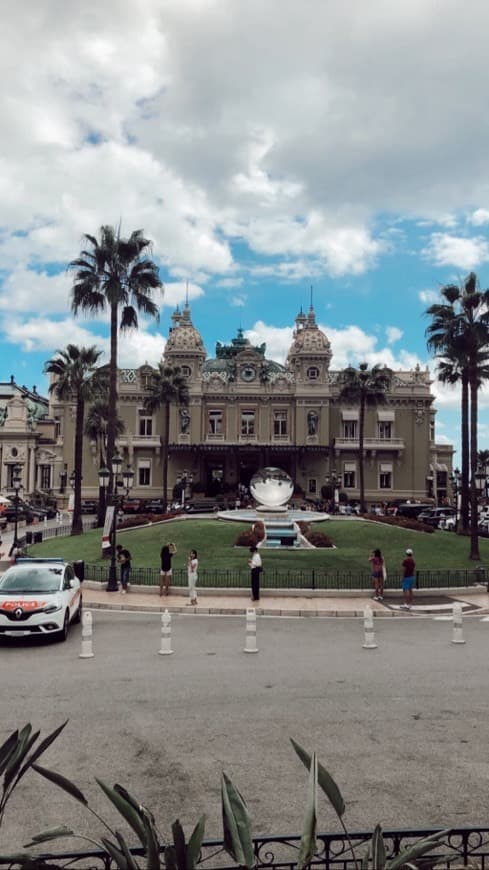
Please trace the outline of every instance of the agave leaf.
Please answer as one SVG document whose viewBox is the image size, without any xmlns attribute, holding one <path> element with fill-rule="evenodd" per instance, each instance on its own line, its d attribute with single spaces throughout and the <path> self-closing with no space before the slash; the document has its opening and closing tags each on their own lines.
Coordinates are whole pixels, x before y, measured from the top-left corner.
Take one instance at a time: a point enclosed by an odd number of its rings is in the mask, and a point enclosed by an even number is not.
<svg viewBox="0 0 489 870">
<path fill-rule="evenodd" d="M 206 816 L 202 815 L 195 827 L 189 840 L 187 847 L 187 866 L 186 870 L 194 870 L 198 863 L 201 851 L 201 847 L 205 831 L 205 824 Z"/>
<path fill-rule="evenodd" d="M 159 839 L 154 824 L 153 815 L 142 807 L 142 813 L 146 836 L 146 857 L 147 861 L 145 870 L 160 870 L 160 861 L 159 856 L 160 848 Z"/>
<path fill-rule="evenodd" d="M 17 745 L 19 733 L 17 729 L 10 735 L 0 748 L 0 775 L 2 775 L 14 750 Z"/>
<path fill-rule="evenodd" d="M 178 818 L 172 825 L 172 829 L 173 839 L 178 870 L 189 870 L 186 866 L 186 845 L 184 831 Z"/>
<path fill-rule="evenodd" d="M 50 781 L 69 794 L 74 798 L 85 806 L 88 806 L 88 801 L 76 785 L 59 773 L 49 770 L 37 764 L 33 764 L 32 768 Z"/>
<path fill-rule="evenodd" d="M 297 870 L 301 870 L 310 863 L 316 852 L 317 801 L 317 779 L 318 775 L 317 766 L 317 758 L 315 753 L 313 753 L 311 760 L 307 793 L 307 799 L 305 816 L 303 830 L 297 863 Z"/>
<path fill-rule="evenodd" d="M 255 866 L 255 859 L 252 840 L 250 819 L 246 804 L 239 791 L 223 771 L 221 782 L 222 812 L 223 819 L 224 848 L 239 866 L 252 870 Z"/>
<path fill-rule="evenodd" d="M 128 865 L 124 854 L 116 845 L 106 838 L 102 836 L 101 841 L 105 849 L 115 863 L 118 870 L 133 870 Z"/>
<path fill-rule="evenodd" d="M 430 851 L 438 845 L 438 842 L 448 835 L 452 829 L 445 829 L 419 841 L 394 858 L 389 864 L 387 864 L 385 870 L 399 870 L 412 860 L 415 860 L 422 855 Z"/>
<path fill-rule="evenodd" d="M 121 851 L 126 859 L 128 870 L 138 870 L 138 865 L 135 860 L 131 854 L 126 842 L 123 836 L 119 831 L 114 831 L 117 838 Z"/>
<path fill-rule="evenodd" d="M 141 809 L 132 797 L 128 800 L 125 795 L 121 793 L 121 786 L 112 788 L 99 779 L 95 778 L 98 784 L 112 803 L 136 834 L 143 847 L 147 849 L 147 843 L 144 822 L 143 824 Z M 138 810 L 134 810 L 134 806 L 138 806 Z"/>
<path fill-rule="evenodd" d="M 345 804 L 340 791 L 336 783 L 320 762 L 318 762 L 318 783 L 322 790 L 328 798 L 336 813 L 340 819 L 345 814 Z M 292 738 L 290 738 L 292 745 L 298 756 L 303 763 L 305 767 L 309 770 L 311 762 L 311 757 L 307 751 Z"/>
<path fill-rule="evenodd" d="M 26 724 L 19 734 L 16 747 L 9 759 L 5 769 L 4 780 L 4 788 L 6 790 L 15 777 L 26 754 L 32 744 L 29 743 L 31 735 L 32 728 L 30 724 Z"/>
<path fill-rule="evenodd" d="M 377 824 L 374 830 L 372 838 L 372 858 L 373 866 L 379 870 L 384 870 L 386 861 L 386 856 L 381 824 Z"/>
<path fill-rule="evenodd" d="M 30 842 L 25 845 L 25 848 L 41 843 L 68 836 L 76 837 L 77 835 L 70 829 L 63 825 L 51 828 L 33 836 Z"/>
<path fill-rule="evenodd" d="M 370 851 L 370 847 L 368 847 L 366 852 L 362 859 L 361 868 L 361 870 L 368 870 L 369 866 Z"/>
<path fill-rule="evenodd" d="M 66 720 L 62 725 L 55 729 L 52 733 L 42 740 L 38 747 L 34 751 L 31 756 L 27 759 L 25 764 L 19 774 L 19 779 L 23 776 L 26 771 L 47 749 L 59 735 L 66 726 L 69 720 Z"/>
</svg>

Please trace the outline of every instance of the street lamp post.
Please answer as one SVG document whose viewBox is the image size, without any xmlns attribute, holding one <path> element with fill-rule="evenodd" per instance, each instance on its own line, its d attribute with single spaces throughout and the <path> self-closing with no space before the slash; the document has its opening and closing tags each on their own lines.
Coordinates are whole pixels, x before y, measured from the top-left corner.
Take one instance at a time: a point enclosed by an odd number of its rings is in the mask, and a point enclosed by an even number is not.
<svg viewBox="0 0 489 870">
<path fill-rule="evenodd" d="M 12 478 L 12 486 L 14 490 L 14 505 L 15 509 L 14 520 L 14 529 L 13 552 L 18 548 L 18 521 L 19 499 L 19 492 L 22 487 L 22 479 L 21 475 L 22 469 L 18 464 L 13 467 Z"/>
<path fill-rule="evenodd" d="M 186 470 L 185 470 L 177 475 L 177 482 L 181 487 L 181 498 L 182 510 L 185 506 L 185 493 L 187 484 L 191 485 L 193 481 L 193 475 Z"/>
<path fill-rule="evenodd" d="M 110 507 L 112 511 L 110 531 L 110 538 L 111 560 L 109 569 L 108 584 L 106 588 L 108 592 L 118 591 L 116 556 L 117 518 L 117 509 L 122 499 L 123 495 L 127 496 L 132 486 L 134 478 L 134 471 L 128 466 L 122 473 L 122 481 L 120 476 L 122 468 L 122 458 L 117 452 L 113 455 L 111 464 L 112 472 L 112 476 L 111 503 Z M 100 468 L 98 474 L 100 487 L 107 492 L 110 484 L 111 474 L 107 468 Z M 118 490 L 124 488 L 124 493 L 119 499 Z"/>
</svg>

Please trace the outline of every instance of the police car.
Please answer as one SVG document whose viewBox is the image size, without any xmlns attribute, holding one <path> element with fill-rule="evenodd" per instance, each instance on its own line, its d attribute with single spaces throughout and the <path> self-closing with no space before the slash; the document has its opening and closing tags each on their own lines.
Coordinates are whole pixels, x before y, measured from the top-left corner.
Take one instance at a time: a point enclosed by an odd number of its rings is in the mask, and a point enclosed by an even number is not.
<svg viewBox="0 0 489 870">
<path fill-rule="evenodd" d="M 62 640 L 66 640 L 70 624 L 81 620 L 82 608 L 82 598 L 80 581 L 75 575 L 73 566 L 62 559 L 34 558 L 18 558 L 15 564 L 8 569 L 0 579 L 0 636 L 20 637 L 29 636 L 53 635 Z"/>
</svg>

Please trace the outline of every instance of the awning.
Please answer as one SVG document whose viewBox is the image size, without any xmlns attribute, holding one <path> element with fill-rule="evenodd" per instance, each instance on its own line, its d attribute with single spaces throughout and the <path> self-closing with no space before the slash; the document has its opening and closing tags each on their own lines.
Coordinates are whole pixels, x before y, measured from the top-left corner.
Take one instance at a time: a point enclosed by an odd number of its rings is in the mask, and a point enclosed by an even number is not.
<svg viewBox="0 0 489 870">
<path fill-rule="evenodd" d="M 448 468 L 446 464 L 442 463 L 437 463 L 435 468 L 431 463 L 430 467 L 430 471 L 434 471 L 435 470 L 438 472 L 448 472 Z"/>
<path fill-rule="evenodd" d="M 381 473 L 385 473 L 392 472 L 392 463 L 381 463 L 380 466 L 380 471 Z"/>
<path fill-rule="evenodd" d="M 395 412 L 392 410 L 377 410 L 377 417 L 379 422 L 395 422 Z"/>
<path fill-rule="evenodd" d="M 356 463 L 352 462 L 345 462 L 343 466 L 345 472 L 352 472 L 356 471 Z"/>
<path fill-rule="evenodd" d="M 342 410 L 342 419 L 345 421 L 357 421 L 359 418 L 359 413 L 358 409 L 349 409 L 345 410 Z"/>
</svg>

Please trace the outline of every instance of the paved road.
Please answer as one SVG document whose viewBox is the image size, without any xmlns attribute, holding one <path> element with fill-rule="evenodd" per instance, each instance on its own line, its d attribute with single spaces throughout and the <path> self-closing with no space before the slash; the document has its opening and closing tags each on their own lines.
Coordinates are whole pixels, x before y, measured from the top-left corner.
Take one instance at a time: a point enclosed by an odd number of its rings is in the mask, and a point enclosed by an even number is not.
<svg viewBox="0 0 489 870">
<path fill-rule="evenodd" d="M 301 830 L 306 774 L 287 741 L 290 734 L 309 749 L 316 748 L 323 763 L 335 775 L 347 802 L 347 824 L 353 829 L 373 826 L 378 819 L 386 826 L 487 823 L 488 739 L 489 705 L 487 656 L 489 623 L 473 618 L 464 622 L 466 646 L 451 645 L 451 626 L 448 622 L 406 619 L 387 620 L 376 626 L 377 651 L 363 651 L 363 629 L 361 620 L 261 618 L 258 627 L 259 655 L 244 655 L 244 621 L 241 617 L 181 616 L 173 617 L 173 656 L 160 657 L 160 620 L 158 615 L 94 612 L 94 660 L 79 660 L 80 628 L 73 630 L 66 644 L 21 642 L 1 643 L 2 679 L 0 738 L 28 720 L 47 733 L 69 716 L 67 729 L 43 761 L 74 780 L 103 814 L 108 808 L 94 781 L 95 774 L 111 783 L 120 782 L 154 811 L 165 834 L 177 814 L 188 827 L 204 809 L 208 816 L 207 836 L 220 836 L 219 775 L 226 769 L 248 801 L 257 833 Z M 81 809 L 33 772 L 7 812 L 2 835 L 2 850 L 26 841 L 28 835 L 59 822 L 80 826 Z M 325 800 L 321 802 L 319 828 L 333 830 L 338 826 Z"/>
</svg>

